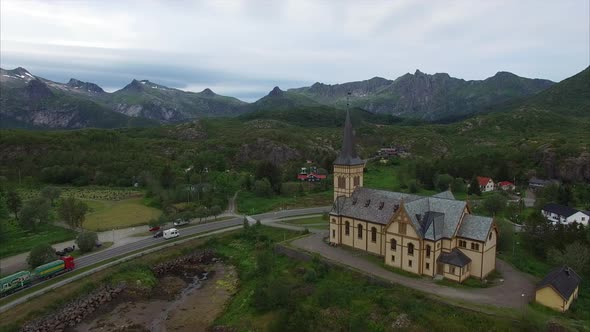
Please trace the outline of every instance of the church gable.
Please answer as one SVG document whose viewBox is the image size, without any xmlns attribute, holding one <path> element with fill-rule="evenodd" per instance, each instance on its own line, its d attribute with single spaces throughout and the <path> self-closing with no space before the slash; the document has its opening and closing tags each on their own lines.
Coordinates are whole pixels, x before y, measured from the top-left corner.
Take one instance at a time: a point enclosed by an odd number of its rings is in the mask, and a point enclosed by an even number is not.
<svg viewBox="0 0 590 332">
<path fill-rule="evenodd" d="M 399 209 L 394 213 L 386 227 L 386 232 L 394 234 L 397 234 L 415 238 L 421 238 L 421 235 L 417 231 L 412 223 L 410 218 L 405 209 L 403 204 L 401 204 Z"/>
</svg>

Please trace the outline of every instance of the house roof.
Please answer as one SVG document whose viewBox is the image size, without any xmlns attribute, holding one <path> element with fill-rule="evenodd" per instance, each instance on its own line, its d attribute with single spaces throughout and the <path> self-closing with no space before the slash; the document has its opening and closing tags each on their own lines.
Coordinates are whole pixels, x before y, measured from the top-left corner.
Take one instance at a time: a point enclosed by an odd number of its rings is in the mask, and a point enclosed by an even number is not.
<svg viewBox="0 0 590 332">
<path fill-rule="evenodd" d="M 334 162 L 335 165 L 348 165 L 346 166 L 361 165 L 365 163 L 359 158 L 356 152 L 354 136 L 352 125 L 350 119 L 350 114 L 348 110 L 347 110 L 345 123 L 344 127 L 342 148 L 339 155 Z"/>
<path fill-rule="evenodd" d="M 474 240 L 485 242 L 486 239 L 493 224 L 493 218 L 473 215 L 466 215 L 457 232 L 457 236 Z"/>
<path fill-rule="evenodd" d="M 453 238 L 458 225 L 461 221 L 461 218 L 466 205 L 465 201 L 460 201 L 448 199 L 432 197 L 424 197 L 424 198 L 406 203 L 404 201 L 404 206 L 414 227 L 420 234 L 424 238 L 437 241 L 442 238 Z M 427 218 L 432 218 L 432 222 L 424 219 Z"/>
<path fill-rule="evenodd" d="M 298 174 L 297 178 L 300 179 L 305 179 L 313 177 L 320 179 L 325 179 L 326 177 L 326 175 L 313 172 L 306 174 Z"/>
<path fill-rule="evenodd" d="M 479 183 L 480 186 L 484 186 L 488 184 L 491 179 L 492 178 L 486 177 L 479 177 L 478 175 L 477 179 Z"/>
<path fill-rule="evenodd" d="M 470 263 L 471 259 L 467 256 L 460 250 L 455 247 L 451 252 L 447 253 L 444 252 L 439 255 L 437 262 L 451 265 L 459 267 L 463 267 Z"/>
<path fill-rule="evenodd" d="M 579 275 L 574 271 L 570 268 L 566 266 L 562 266 L 553 270 L 542 280 L 537 284 L 537 289 L 543 288 L 547 286 L 550 286 L 556 290 L 563 299 L 568 300 L 580 283 L 581 279 Z"/>
<path fill-rule="evenodd" d="M 557 180 L 545 180 L 534 177 L 529 180 L 529 185 L 543 186 L 548 185 L 554 184 L 558 184 L 561 183 Z"/>
<path fill-rule="evenodd" d="M 508 181 L 502 181 L 501 183 L 500 181 L 498 185 L 501 186 L 510 186 L 508 185 L 514 186 L 514 184 L 512 182 Z"/>
<path fill-rule="evenodd" d="M 448 190 L 434 195 L 431 197 L 440 198 L 455 200 L 455 198 L 454 196 L 450 190 Z"/>
<path fill-rule="evenodd" d="M 542 210 L 548 212 L 553 213 L 566 218 L 578 212 L 580 212 L 579 211 L 570 207 L 554 203 L 549 203 L 544 206 L 543 206 Z"/>
</svg>

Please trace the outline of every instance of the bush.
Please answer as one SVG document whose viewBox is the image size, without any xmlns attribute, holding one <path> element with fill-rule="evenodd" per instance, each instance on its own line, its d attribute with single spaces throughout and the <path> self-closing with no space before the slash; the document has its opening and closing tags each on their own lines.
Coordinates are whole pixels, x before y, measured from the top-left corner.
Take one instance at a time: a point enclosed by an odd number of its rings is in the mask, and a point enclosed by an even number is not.
<svg viewBox="0 0 590 332">
<path fill-rule="evenodd" d="M 96 245 L 98 238 L 97 234 L 94 232 L 83 232 L 78 235 L 78 236 L 76 240 L 76 244 L 77 244 L 81 252 L 83 252 L 83 253 L 92 251 Z"/>
<path fill-rule="evenodd" d="M 55 249 L 47 243 L 42 243 L 35 246 L 31 251 L 27 259 L 28 264 L 32 269 L 43 264 L 56 260 L 57 258 L 55 254 Z"/>
</svg>

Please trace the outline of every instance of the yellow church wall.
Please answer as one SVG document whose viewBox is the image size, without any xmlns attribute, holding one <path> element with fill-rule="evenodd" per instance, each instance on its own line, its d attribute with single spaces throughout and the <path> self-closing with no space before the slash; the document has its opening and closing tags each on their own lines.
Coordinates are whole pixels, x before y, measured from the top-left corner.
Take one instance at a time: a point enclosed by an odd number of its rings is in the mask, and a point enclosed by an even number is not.
<svg viewBox="0 0 590 332">
<path fill-rule="evenodd" d="M 492 246 L 494 247 L 490 247 L 484 252 L 482 262 L 483 265 L 481 278 L 483 279 L 484 278 L 496 268 L 495 263 L 496 265 L 496 246 Z"/>
<path fill-rule="evenodd" d="M 382 248 L 383 234 L 383 226 L 378 224 L 371 223 L 367 223 L 368 227 L 367 232 L 367 251 L 382 256 L 383 254 Z M 376 229 L 377 235 L 375 240 L 377 241 L 373 242 L 372 239 L 372 228 L 375 227 Z"/>
<path fill-rule="evenodd" d="M 333 178 L 334 192 L 334 200 L 339 196 L 343 196 L 350 197 L 352 193 L 357 186 L 354 186 L 354 182 L 353 180 L 355 176 L 358 176 L 360 181 L 358 186 L 363 187 L 363 173 L 364 165 L 347 166 L 341 165 L 334 165 L 334 174 Z M 345 184 L 344 189 L 338 186 L 339 182 L 338 181 L 342 176 L 345 180 Z"/>
<path fill-rule="evenodd" d="M 393 266 L 401 269 L 401 257 L 402 251 L 401 253 L 402 248 L 401 243 L 401 236 L 394 235 L 390 233 L 385 233 L 385 264 Z M 397 241 L 396 249 L 392 251 L 391 244 L 393 238 Z"/>
<path fill-rule="evenodd" d="M 481 249 L 482 251 L 482 247 L 480 244 L 480 251 L 476 251 L 469 249 L 470 247 L 468 244 L 468 248 L 459 248 L 459 250 L 471 259 L 471 265 L 470 274 L 475 277 L 480 278 L 482 277 L 482 263 L 483 259 Z"/>
<path fill-rule="evenodd" d="M 484 245 L 484 251 L 486 251 L 492 247 L 495 247 L 497 242 L 497 232 L 495 227 L 492 227 L 492 228 L 488 234 L 486 241 Z"/>
<path fill-rule="evenodd" d="M 402 255 L 401 269 L 418 274 L 420 274 L 420 240 L 411 239 L 407 237 L 402 237 Z M 414 251 L 413 255 L 409 255 L 407 248 L 410 243 L 414 244 Z"/>
<path fill-rule="evenodd" d="M 436 246 L 435 242 L 423 240 L 422 261 L 422 274 L 430 276 L 434 276 L 436 268 L 436 259 L 438 256 L 436 250 Z M 427 246 L 431 247 L 430 257 L 427 257 Z"/>
<path fill-rule="evenodd" d="M 359 249 L 367 251 L 367 222 L 357 220 L 353 219 L 353 226 L 351 234 L 353 234 L 353 247 Z M 361 237 L 359 237 L 359 232 L 358 225 L 362 225 Z"/>
</svg>

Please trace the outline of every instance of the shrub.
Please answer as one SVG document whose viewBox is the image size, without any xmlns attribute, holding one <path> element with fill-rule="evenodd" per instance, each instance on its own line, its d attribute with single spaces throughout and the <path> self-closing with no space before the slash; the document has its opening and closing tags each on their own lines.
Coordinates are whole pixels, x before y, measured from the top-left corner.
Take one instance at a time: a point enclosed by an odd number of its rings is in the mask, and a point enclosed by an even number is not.
<svg viewBox="0 0 590 332">
<path fill-rule="evenodd" d="M 31 268 L 33 268 L 52 261 L 57 259 L 55 253 L 55 249 L 47 243 L 41 243 L 33 247 L 27 259 L 27 262 Z"/>
<path fill-rule="evenodd" d="M 76 240 L 76 244 L 77 244 L 81 252 L 89 252 L 93 250 L 96 245 L 98 238 L 97 234 L 94 232 L 83 232 L 78 235 L 78 236 Z"/>
</svg>

